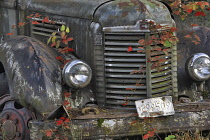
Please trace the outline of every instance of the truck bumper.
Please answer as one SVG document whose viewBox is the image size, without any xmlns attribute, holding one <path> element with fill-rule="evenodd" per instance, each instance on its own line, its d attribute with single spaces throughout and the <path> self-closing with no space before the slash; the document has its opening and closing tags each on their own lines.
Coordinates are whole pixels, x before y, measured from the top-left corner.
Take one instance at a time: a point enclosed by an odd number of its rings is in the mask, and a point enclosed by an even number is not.
<svg viewBox="0 0 210 140">
<path fill-rule="evenodd" d="M 195 131 L 196 129 L 201 131 L 210 129 L 210 112 L 209 107 L 210 107 L 209 103 L 205 103 L 195 104 L 183 104 L 175 106 L 176 112 L 173 116 L 166 116 L 154 118 L 146 118 L 140 119 L 137 115 L 132 113 L 126 114 L 116 115 L 116 113 L 111 114 L 108 116 L 104 115 L 101 117 L 89 117 L 85 116 L 72 119 L 68 125 L 57 125 L 55 121 L 30 121 L 31 139 L 39 139 L 46 136 L 48 132 L 52 131 L 48 137 L 59 136 L 56 134 L 61 134 L 69 139 L 73 138 L 80 139 L 89 139 L 108 138 L 129 136 L 140 135 L 146 134 L 149 131 L 155 131 L 155 133 L 164 133 L 186 131 Z"/>
</svg>

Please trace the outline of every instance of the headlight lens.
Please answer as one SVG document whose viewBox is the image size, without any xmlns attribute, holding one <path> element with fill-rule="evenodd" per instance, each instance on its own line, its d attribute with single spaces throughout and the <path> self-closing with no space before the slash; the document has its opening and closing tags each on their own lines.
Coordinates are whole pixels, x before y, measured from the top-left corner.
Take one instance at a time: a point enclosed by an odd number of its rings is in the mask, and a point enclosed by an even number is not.
<svg viewBox="0 0 210 140">
<path fill-rule="evenodd" d="M 84 62 L 80 60 L 75 60 L 68 62 L 64 67 L 62 73 L 63 78 L 65 83 L 69 86 L 75 88 L 82 88 L 86 86 L 90 83 L 92 76 L 92 72 L 90 67 Z"/>
<path fill-rule="evenodd" d="M 189 59 L 189 60 L 187 64 L 187 70 L 191 78 L 197 81 L 204 81 L 208 79 L 209 79 L 210 75 L 210 60 L 209 56 L 203 53 L 198 53 L 194 55 Z"/>
</svg>

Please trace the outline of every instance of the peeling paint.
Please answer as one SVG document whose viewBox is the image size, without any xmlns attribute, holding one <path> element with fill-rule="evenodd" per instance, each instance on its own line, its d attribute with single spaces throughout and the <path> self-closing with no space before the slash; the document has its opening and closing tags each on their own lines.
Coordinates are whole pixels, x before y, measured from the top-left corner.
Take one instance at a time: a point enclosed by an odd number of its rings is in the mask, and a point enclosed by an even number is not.
<svg viewBox="0 0 210 140">
<path fill-rule="evenodd" d="M 32 38 L 20 36 L 13 39 L 7 41 L 1 46 L 0 51 L 1 53 L 0 60 L 4 66 L 8 81 L 11 93 L 12 96 L 21 103 L 24 107 L 29 108 L 27 107 L 33 108 L 42 114 L 47 114 L 53 111 L 63 104 L 63 100 L 62 96 L 61 77 L 61 72 L 59 66 L 59 64 L 55 58 L 56 56 L 51 49 L 51 48 L 36 40 L 33 40 Z M 6 54 L 3 58 L 2 53 Z"/>
</svg>

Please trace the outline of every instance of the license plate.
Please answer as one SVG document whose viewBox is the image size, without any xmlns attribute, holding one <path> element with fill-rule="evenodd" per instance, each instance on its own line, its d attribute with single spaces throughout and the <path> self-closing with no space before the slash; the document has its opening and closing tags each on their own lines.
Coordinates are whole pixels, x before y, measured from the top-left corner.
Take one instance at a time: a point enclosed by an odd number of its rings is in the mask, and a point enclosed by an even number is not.
<svg viewBox="0 0 210 140">
<path fill-rule="evenodd" d="M 163 96 L 165 97 L 160 97 L 152 98 L 141 100 L 135 101 L 136 106 L 138 114 L 140 118 L 147 117 L 153 117 L 164 116 L 171 115 L 175 114 L 175 113 L 172 101 L 172 97 L 170 96 Z"/>
</svg>

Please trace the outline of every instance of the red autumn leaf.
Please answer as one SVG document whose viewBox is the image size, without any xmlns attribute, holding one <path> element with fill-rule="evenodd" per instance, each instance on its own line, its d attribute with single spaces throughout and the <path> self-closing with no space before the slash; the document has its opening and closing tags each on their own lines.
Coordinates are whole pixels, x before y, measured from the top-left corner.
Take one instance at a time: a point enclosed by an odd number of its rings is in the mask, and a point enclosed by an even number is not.
<svg viewBox="0 0 210 140">
<path fill-rule="evenodd" d="M 68 38 L 67 41 L 72 41 L 74 39 L 72 38 Z"/>
<path fill-rule="evenodd" d="M 63 105 L 66 106 L 70 104 L 69 101 L 65 100 L 64 101 Z"/>
<path fill-rule="evenodd" d="M 154 50 L 158 51 L 162 51 L 162 48 L 154 48 Z"/>
<path fill-rule="evenodd" d="M 66 47 L 65 48 L 59 49 L 58 52 L 63 53 L 68 53 L 68 49 L 70 48 Z"/>
<path fill-rule="evenodd" d="M 194 10 L 192 9 L 188 9 L 185 11 L 189 14 Z"/>
<path fill-rule="evenodd" d="M 205 16 L 205 13 L 203 11 L 199 11 L 195 13 L 195 16 Z"/>
<path fill-rule="evenodd" d="M 168 52 L 170 50 L 168 49 L 163 49 L 163 52 Z M 158 57 L 159 57 L 159 56 L 158 55 Z"/>
<path fill-rule="evenodd" d="M 60 117 L 59 119 L 63 120 L 67 119 L 65 117 Z"/>
<path fill-rule="evenodd" d="M 70 119 L 66 118 L 64 122 L 66 123 L 70 123 Z"/>
<path fill-rule="evenodd" d="M 137 42 L 141 45 L 145 45 L 145 41 L 146 40 L 142 39 Z"/>
<path fill-rule="evenodd" d="M 67 45 L 68 43 L 68 41 L 64 39 L 65 40 L 62 40 L 63 43 Z"/>
<path fill-rule="evenodd" d="M 194 37 L 197 41 L 201 41 L 199 35 L 198 37 L 195 33 L 194 36 Z"/>
<path fill-rule="evenodd" d="M 67 39 L 67 35 L 64 35 L 62 39 L 66 40 Z"/>
<path fill-rule="evenodd" d="M 133 90 L 135 88 L 126 88 L 126 90 Z"/>
<path fill-rule="evenodd" d="M 196 45 L 201 44 L 197 41 L 191 41 Z"/>
<path fill-rule="evenodd" d="M 143 86 L 145 84 L 134 84 L 137 86 Z"/>
<path fill-rule="evenodd" d="M 191 38 L 191 36 L 192 35 L 188 34 L 183 37 L 187 38 Z"/>
<path fill-rule="evenodd" d="M 51 44 L 51 47 L 54 47 L 56 44 L 56 42 L 55 42 Z"/>
<path fill-rule="evenodd" d="M 51 137 L 53 133 L 53 131 L 51 130 L 45 130 L 45 131 L 47 137 Z"/>
<path fill-rule="evenodd" d="M 13 33 L 8 33 L 5 35 L 13 35 Z"/>
<path fill-rule="evenodd" d="M 60 61 L 64 61 L 65 59 L 60 56 L 57 56 L 56 59 Z"/>
<path fill-rule="evenodd" d="M 154 136 L 155 132 L 156 131 L 148 131 L 149 136 L 152 137 Z"/>
<path fill-rule="evenodd" d="M 67 110 L 71 110 L 72 109 L 71 106 L 66 107 Z"/>
<path fill-rule="evenodd" d="M 143 137 L 143 139 L 147 139 L 151 136 L 149 134 L 145 134 Z"/>
<path fill-rule="evenodd" d="M 32 21 L 32 24 L 41 24 L 37 21 Z"/>
<path fill-rule="evenodd" d="M 165 62 L 167 60 L 165 59 L 160 59 L 157 61 L 161 62 Z"/>
<path fill-rule="evenodd" d="M 128 102 L 127 100 L 126 102 L 121 105 L 125 106 L 129 103 Z"/>
<path fill-rule="evenodd" d="M 56 123 L 57 126 L 59 126 L 63 124 L 63 120 L 57 120 Z"/>
<path fill-rule="evenodd" d="M 12 29 L 15 29 L 16 27 L 16 25 L 12 25 Z"/>
<path fill-rule="evenodd" d="M 180 13 L 180 11 L 173 11 L 174 14 L 179 15 Z"/>
<path fill-rule="evenodd" d="M 195 24 L 191 24 L 191 27 L 200 26 L 196 24 Z"/>
<path fill-rule="evenodd" d="M 171 27 L 170 31 L 173 32 L 177 31 L 177 28 L 175 27 Z"/>
<path fill-rule="evenodd" d="M 41 21 L 44 22 L 49 23 L 50 22 L 48 17 L 46 17 Z"/>
<path fill-rule="evenodd" d="M 127 52 L 129 52 L 133 51 L 133 49 L 130 45 L 127 49 Z"/>
<path fill-rule="evenodd" d="M 75 49 L 69 48 L 68 51 L 73 52 L 74 50 Z"/>
<path fill-rule="evenodd" d="M 37 13 L 33 16 L 36 17 L 40 17 L 42 16 L 38 14 L 40 13 Z"/>
<path fill-rule="evenodd" d="M 199 3 L 198 1 L 196 5 L 199 5 L 201 9 L 204 9 L 205 8 L 205 4 L 201 1 Z"/>
<path fill-rule="evenodd" d="M 163 26 L 159 24 L 155 26 L 157 27 L 155 28 L 159 29 L 163 27 Z"/>
<path fill-rule="evenodd" d="M 134 124 L 139 122 L 135 120 L 130 123 L 130 124 Z"/>
<path fill-rule="evenodd" d="M 154 34 L 153 36 L 152 34 L 151 39 L 156 40 L 157 38 Z"/>
<path fill-rule="evenodd" d="M 26 17 L 28 18 L 32 18 L 34 17 L 28 16 Z"/>
<path fill-rule="evenodd" d="M 65 92 L 64 95 L 64 97 L 69 98 L 71 95 L 71 93 L 67 92 Z"/>
<path fill-rule="evenodd" d="M 24 26 L 26 24 L 22 22 L 21 22 L 17 24 L 20 26 Z"/>
</svg>

